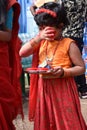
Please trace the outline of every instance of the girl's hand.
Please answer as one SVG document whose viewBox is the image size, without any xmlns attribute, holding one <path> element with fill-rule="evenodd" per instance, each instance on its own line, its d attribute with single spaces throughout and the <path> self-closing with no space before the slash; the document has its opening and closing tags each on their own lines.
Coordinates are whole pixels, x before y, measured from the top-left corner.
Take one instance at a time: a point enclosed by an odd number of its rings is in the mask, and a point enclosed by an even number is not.
<svg viewBox="0 0 87 130">
<path fill-rule="evenodd" d="M 52 27 L 45 27 L 44 29 L 40 30 L 39 35 L 39 36 L 41 40 L 45 39 L 50 40 L 54 40 L 55 33 L 55 29 Z"/>
<path fill-rule="evenodd" d="M 59 77 L 59 78 L 62 77 L 63 77 L 64 73 L 64 69 L 60 66 L 57 67 L 53 68 L 52 68 L 49 70 L 47 72 Z"/>
</svg>

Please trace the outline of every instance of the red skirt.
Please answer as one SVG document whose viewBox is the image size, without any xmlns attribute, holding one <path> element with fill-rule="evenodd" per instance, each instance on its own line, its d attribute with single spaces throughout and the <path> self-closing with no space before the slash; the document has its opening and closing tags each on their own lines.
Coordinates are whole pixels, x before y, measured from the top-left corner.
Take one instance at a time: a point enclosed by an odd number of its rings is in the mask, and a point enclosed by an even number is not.
<svg viewBox="0 0 87 130">
<path fill-rule="evenodd" d="M 82 116 L 80 104 L 79 98 L 76 85 L 74 79 L 72 78 L 61 78 L 51 79 L 41 78 L 40 76 L 38 83 L 38 90 L 37 103 L 36 107 L 35 116 L 34 130 L 87 130 L 87 129 L 86 125 Z"/>
</svg>

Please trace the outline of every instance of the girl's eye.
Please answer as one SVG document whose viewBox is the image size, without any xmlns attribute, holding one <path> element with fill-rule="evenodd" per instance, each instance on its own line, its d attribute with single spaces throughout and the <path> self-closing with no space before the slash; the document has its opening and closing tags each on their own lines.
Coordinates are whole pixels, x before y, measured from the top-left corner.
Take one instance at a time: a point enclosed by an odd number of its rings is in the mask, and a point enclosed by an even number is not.
<svg viewBox="0 0 87 130">
<path fill-rule="evenodd" d="M 45 27 L 46 26 L 41 26 L 40 25 L 39 30 L 43 30 Z"/>
<path fill-rule="evenodd" d="M 40 27 L 39 26 L 39 30 L 42 30 L 44 28 Z"/>
</svg>

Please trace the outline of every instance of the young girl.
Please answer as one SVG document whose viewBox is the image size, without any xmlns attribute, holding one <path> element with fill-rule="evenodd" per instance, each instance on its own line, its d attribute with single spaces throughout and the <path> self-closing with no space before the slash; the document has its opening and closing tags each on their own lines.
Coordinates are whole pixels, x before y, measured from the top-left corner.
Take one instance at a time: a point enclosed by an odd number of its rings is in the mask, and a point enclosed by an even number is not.
<svg viewBox="0 0 87 130">
<path fill-rule="evenodd" d="M 18 20 L 20 12 L 20 5 L 15 1 L 17 0 L 0 0 L 0 130 L 15 130 L 15 126 L 13 125 L 13 121 L 16 117 L 18 113 L 22 113 L 21 108 L 22 108 L 21 103 L 21 89 L 19 85 L 19 78 L 18 80 L 19 73 L 17 72 L 18 70 L 18 60 L 19 62 L 18 56 L 19 52 L 18 49 L 20 43 L 18 39 L 18 31 L 19 29 Z"/>
<path fill-rule="evenodd" d="M 62 31 L 63 29 L 68 23 L 67 17 L 63 7 L 56 3 L 52 2 L 48 3 L 46 3 L 38 9 L 35 13 L 34 19 L 39 27 L 39 34 L 22 47 L 19 53 L 20 55 L 24 57 L 32 54 L 33 52 L 33 58 L 32 65 L 33 69 L 37 67 L 38 68 L 43 70 L 47 68 L 48 70 L 43 73 L 35 74 L 31 74 L 30 77 L 30 87 L 29 108 L 29 118 L 31 121 L 34 120 L 34 130 L 87 130 L 87 128 L 81 113 L 80 103 L 79 101 L 78 94 L 76 86 L 74 79 L 74 76 L 83 74 L 85 71 L 85 66 L 83 61 L 79 50 L 74 40 L 73 40 L 69 38 L 63 38 L 62 35 Z"/>
</svg>

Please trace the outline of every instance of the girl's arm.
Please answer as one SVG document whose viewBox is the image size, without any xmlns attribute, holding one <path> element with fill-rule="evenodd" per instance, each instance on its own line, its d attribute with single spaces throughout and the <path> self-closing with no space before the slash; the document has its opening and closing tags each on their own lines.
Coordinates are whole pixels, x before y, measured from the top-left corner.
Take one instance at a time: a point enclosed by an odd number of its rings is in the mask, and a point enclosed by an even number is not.
<svg viewBox="0 0 87 130">
<path fill-rule="evenodd" d="M 83 60 L 79 49 L 75 43 L 71 43 L 69 51 L 69 55 L 72 62 L 74 64 L 73 67 L 67 68 L 63 68 L 60 66 L 53 68 L 51 68 L 48 72 L 53 74 L 54 75 L 55 75 L 60 78 L 63 77 L 71 77 L 80 75 L 84 73 L 85 71 L 85 65 Z"/>
<path fill-rule="evenodd" d="M 19 52 L 19 55 L 22 57 L 26 57 L 32 54 L 33 54 L 34 50 L 38 47 L 41 40 L 39 36 L 38 35 L 34 38 L 33 38 L 28 42 L 24 44 L 21 48 Z"/>
<path fill-rule="evenodd" d="M 34 38 L 32 39 L 28 42 L 23 45 L 19 52 L 19 55 L 22 57 L 26 57 L 32 54 L 35 49 L 39 46 L 40 42 L 44 39 L 52 40 L 52 36 L 54 35 L 54 31 L 53 28 L 49 27 L 45 27 L 44 29 L 40 30 L 39 34 Z"/>
<path fill-rule="evenodd" d="M 74 65 L 73 67 L 66 69 L 64 69 L 65 73 L 65 76 L 77 76 L 82 74 L 85 73 L 85 64 L 83 60 L 79 49 L 75 43 L 71 43 L 69 51 L 69 53 L 71 60 Z"/>
</svg>

